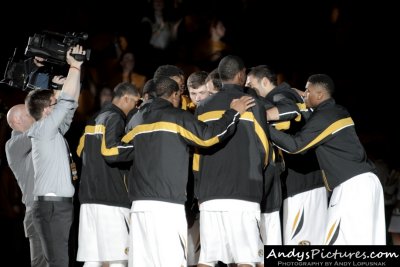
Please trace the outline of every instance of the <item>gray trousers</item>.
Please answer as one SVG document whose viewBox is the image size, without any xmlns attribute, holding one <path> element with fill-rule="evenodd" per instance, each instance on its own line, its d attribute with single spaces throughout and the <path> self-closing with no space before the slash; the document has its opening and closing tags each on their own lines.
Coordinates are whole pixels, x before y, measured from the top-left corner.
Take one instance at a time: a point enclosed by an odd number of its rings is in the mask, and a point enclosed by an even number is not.
<svg viewBox="0 0 400 267">
<path fill-rule="evenodd" d="M 73 212 L 74 208 L 72 202 L 44 201 L 34 201 L 33 208 L 33 220 L 34 226 L 40 237 L 41 242 L 44 254 L 49 267 L 68 267 L 69 263 L 69 239 L 70 231 L 73 220 Z"/>
<path fill-rule="evenodd" d="M 44 254 L 41 243 L 39 235 L 34 226 L 33 221 L 33 216 L 32 209 L 27 209 L 26 214 L 25 212 L 24 222 L 25 236 L 30 239 L 29 240 L 30 248 L 30 252 L 31 266 L 34 267 L 46 267 L 48 266 L 44 256 Z"/>
</svg>

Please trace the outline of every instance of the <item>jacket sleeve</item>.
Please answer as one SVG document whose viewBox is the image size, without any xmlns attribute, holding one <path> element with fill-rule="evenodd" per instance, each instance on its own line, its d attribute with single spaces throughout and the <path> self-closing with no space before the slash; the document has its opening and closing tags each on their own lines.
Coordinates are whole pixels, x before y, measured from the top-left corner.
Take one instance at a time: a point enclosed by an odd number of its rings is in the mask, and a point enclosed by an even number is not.
<svg viewBox="0 0 400 267">
<path fill-rule="evenodd" d="M 304 126 L 301 130 L 294 135 L 287 134 L 275 129 L 271 125 L 269 128 L 271 139 L 274 143 L 274 144 L 280 148 L 285 152 L 295 154 L 304 152 L 311 148 L 315 147 L 320 144 L 326 141 L 332 135 L 323 135 L 324 130 L 330 125 L 324 125 L 319 117 L 313 116 Z"/>
<path fill-rule="evenodd" d="M 279 121 L 288 121 L 294 119 L 299 115 L 300 115 L 300 111 L 298 106 L 296 102 L 293 100 L 284 96 L 285 95 L 281 95 L 282 97 L 274 103 L 277 108 L 279 113 Z"/>
<path fill-rule="evenodd" d="M 112 112 L 105 122 L 105 127 L 104 132 L 103 139 L 101 143 L 101 153 L 105 160 L 109 163 L 125 162 L 133 159 L 133 145 L 124 143 L 121 140 L 125 132 L 125 124 L 122 118 L 119 117 L 121 116 Z"/>
<path fill-rule="evenodd" d="M 57 105 L 61 105 L 63 109 L 64 114 L 65 114 L 63 118 L 61 123 L 59 124 L 58 128 L 61 134 L 64 135 L 68 130 L 69 129 L 73 119 L 76 110 L 79 104 L 75 102 L 73 98 L 69 96 L 64 93 L 61 93 L 60 97 L 59 97 Z"/>
<path fill-rule="evenodd" d="M 240 118 L 240 114 L 236 111 L 232 109 L 228 109 L 230 110 L 225 111 L 220 119 L 211 122 L 205 123 L 197 119 L 191 114 L 188 112 L 183 112 L 182 126 L 179 131 L 180 136 L 182 136 L 186 143 L 199 147 L 208 147 L 223 141 L 234 133 L 236 129 L 236 125 Z"/>
</svg>

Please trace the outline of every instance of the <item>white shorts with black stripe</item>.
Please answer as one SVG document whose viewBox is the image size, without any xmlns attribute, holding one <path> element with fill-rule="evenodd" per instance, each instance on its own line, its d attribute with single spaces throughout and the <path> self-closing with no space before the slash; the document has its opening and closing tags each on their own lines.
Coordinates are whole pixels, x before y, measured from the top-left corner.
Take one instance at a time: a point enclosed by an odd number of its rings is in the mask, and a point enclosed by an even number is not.
<svg viewBox="0 0 400 267">
<path fill-rule="evenodd" d="M 328 195 L 325 187 L 320 187 L 297 194 L 291 197 L 286 198 L 283 203 L 283 245 L 299 245 L 303 244 L 314 245 L 322 245 L 325 231 L 328 208 Z"/>
<path fill-rule="evenodd" d="M 386 245 L 386 234 L 384 208 L 384 199 L 382 186 L 380 180 L 374 173 L 368 172 L 353 177 L 334 188 L 329 204 L 328 211 L 328 224 L 325 230 L 325 235 L 324 244 L 329 245 Z"/>
<path fill-rule="evenodd" d="M 153 201 L 141 200 L 132 202 L 131 213 L 131 224 L 129 258 L 129 266 L 156 266 L 161 267 L 182 266 L 186 266 L 187 262 L 186 256 L 187 252 L 187 224 L 184 205 L 158 201 Z"/>
<path fill-rule="evenodd" d="M 98 204 L 82 204 L 80 208 L 78 244 L 77 261 L 87 262 L 88 261 L 119 261 L 128 260 L 129 222 L 129 208 L 116 207 Z"/>
<path fill-rule="evenodd" d="M 217 200 L 212 200 L 201 203 L 200 208 L 200 238 L 201 246 L 199 263 L 211 265 L 219 260 L 227 264 L 232 263 L 252 264 L 263 262 L 263 244 L 260 235 L 259 222 L 260 224 L 260 208 L 258 203 L 240 200 L 228 199 L 221 199 Z"/>
</svg>

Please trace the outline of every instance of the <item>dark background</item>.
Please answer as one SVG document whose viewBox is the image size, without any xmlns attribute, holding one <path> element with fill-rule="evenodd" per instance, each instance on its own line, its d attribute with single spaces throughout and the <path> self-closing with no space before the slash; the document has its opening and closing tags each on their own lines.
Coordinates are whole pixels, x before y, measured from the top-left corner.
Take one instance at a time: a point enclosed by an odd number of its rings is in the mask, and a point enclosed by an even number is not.
<svg viewBox="0 0 400 267">
<path fill-rule="evenodd" d="M 360 137 L 369 152 L 378 148 L 379 154 L 387 159 L 395 166 L 399 165 L 397 153 L 400 147 L 398 125 L 399 58 L 399 45 L 395 41 L 399 36 L 398 18 L 400 14 L 395 7 L 395 1 L 286 1 L 250 0 L 184 0 L 178 1 L 180 9 L 176 16 L 216 14 L 224 18 L 227 30 L 225 39 L 233 48 L 233 53 L 243 58 L 247 67 L 263 64 L 271 65 L 284 74 L 288 82 L 294 87 L 303 89 L 309 75 L 315 73 L 326 73 L 334 79 L 337 89 L 335 96 L 337 102 L 347 107 L 351 113 Z M 30 35 L 46 30 L 62 33 L 71 32 L 87 32 L 89 36 L 87 47 L 98 47 L 101 35 L 121 33 L 128 35 L 131 43 L 140 43 L 142 37 L 138 26 L 143 15 L 146 11 L 146 0 L 137 0 L 129 2 L 125 1 L 108 1 L 104 4 L 70 1 L 46 3 L 37 1 L 23 3 L 19 1 L 9 3 L 7 8 L 3 7 L 0 17 L 0 74 L 4 72 L 8 60 L 17 47 L 17 57 L 22 57 Z M 22 266 L 26 263 L 28 247 L 23 237 L 22 226 L 23 211 L 12 217 L 7 217 L 8 213 L 1 210 L 1 242 L 8 250 L 0 250 L 0 254 L 4 253 L 11 259 L 21 263 L 13 266 Z M 13 104 L 22 103 L 26 93 L 0 83 L 0 110 L 4 114 Z M 10 201 L 6 198 L 11 194 L 3 180 L 0 190 L 2 197 L 0 203 Z M 3 117 L 0 131 L 7 137 L 9 132 Z M 139 67 L 145 63 L 152 55 L 137 57 Z M 1 147 L 0 156 L 2 168 L 6 168 L 4 149 Z M 333 8 L 339 9 L 339 16 L 335 22 L 331 18 Z M 85 64 L 95 64 L 98 55 L 95 48 L 91 60 Z M 20 202 L 12 208 L 21 209 Z M 135 54 L 141 54 L 141 50 L 137 48 Z M 151 76 L 151 70 L 147 69 L 147 75 Z"/>
<path fill-rule="evenodd" d="M 282 71 L 293 86 L 302 89 L 308 76 L 313 73 L 326 73 L 333 77 L 337 86 L 336 99 L 351 110 L 360 131 L 391 132 L 390 126 L 382 122 L 390 117 L 394 118 L 391 113 L 398 85 L 393 77 L 397 74 L 399 57 L 398 48 L 394 41 L 399 32 L 397 25 L 399 15 L 391 1 L 312 1 L 210 0 L 181 0 L 177 16 L 195 14 L 218 14 L 225 18 L 227 31 L 226 39 L 234 48 L 234 53 L 242 57 L 248 67 L 260 64 L 269 64 Z M 29 37 L 46 29 L 62 33 L 71 32 L 88 32 L 91 39 L 104 32 L 130 34 L 132 42 L 137 42 L 138 24 L 145 11 L 146 0 L 135 0 L 128 4 L 124 1 L 112 1 L 105 4 L 74 2 L 64 2 L 51 5 L 37 2 L 19 3 L 11 3 L 11 8 L 3 9 L 0 18 L 1 40 L 0 71 L 4 70 L 8 59 L 12 55 L 14 48 L 18 48 L 17 54 L 22 55 Z M 331 22 L 332 8 L 339 8 L 339 17 L 335 23 Z"/>
</svg>

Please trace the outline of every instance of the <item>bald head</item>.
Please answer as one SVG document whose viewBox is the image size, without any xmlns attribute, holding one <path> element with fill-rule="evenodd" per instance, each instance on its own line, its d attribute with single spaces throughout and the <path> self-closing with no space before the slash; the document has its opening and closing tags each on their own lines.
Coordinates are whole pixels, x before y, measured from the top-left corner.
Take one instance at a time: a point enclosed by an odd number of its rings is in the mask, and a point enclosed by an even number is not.
<svg viewBox="0 0 400 267">
<path fill-rule="evenodd" d="M 30 128 L 30 126 L 35 122 L 34 118 L 30 116 L 24 104 L 19 104 L 14 106 L 8 111 L 7 116 L 7 121 L 9 125 L 13 130 L 17 131 L 24 132 Z"/>
</svg>

